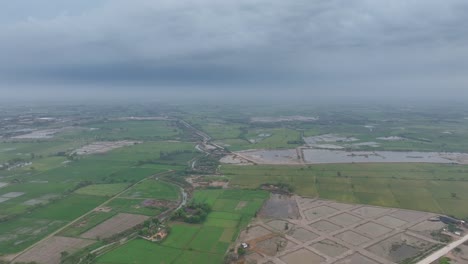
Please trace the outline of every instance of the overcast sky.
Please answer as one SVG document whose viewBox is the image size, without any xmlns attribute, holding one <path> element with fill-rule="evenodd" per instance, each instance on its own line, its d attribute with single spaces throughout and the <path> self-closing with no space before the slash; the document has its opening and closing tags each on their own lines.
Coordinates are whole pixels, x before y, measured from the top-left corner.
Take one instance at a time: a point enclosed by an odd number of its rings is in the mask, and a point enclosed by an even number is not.
<svg viewBox="0 0 468 264">
<path fill-rule="evenodd" d="M 393 94 L 408 95 L 468 97 L 468 0 L 235 0 L 231 1 L 209 0 L 16 0 L 2 2 L 0 10 L 0 98 L 26 92 L 31 95 L 53 92 L 62 95 L 91 92 L 121 94 L 132 93 L 147 94 L 154 93 L 191 94 L 214 91 L 218 94 L 269 92 L 273 94 L 337 95 L 346 96 L 355 95 L 388 96 Z"/>
</svg>

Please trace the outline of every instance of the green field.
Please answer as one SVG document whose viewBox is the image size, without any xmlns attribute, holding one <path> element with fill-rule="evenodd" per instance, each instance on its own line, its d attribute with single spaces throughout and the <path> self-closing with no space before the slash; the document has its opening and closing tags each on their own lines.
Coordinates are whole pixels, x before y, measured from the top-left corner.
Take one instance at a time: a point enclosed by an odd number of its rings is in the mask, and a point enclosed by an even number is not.
<svg viewBox="0 0 468 264">
<path fill-rule="evenodd" d="M 79 189 L 74 193 L 86 195 L 107 196 L 112 196 L 124 190 L 124 189 L 128 187 L 128 184 L 122 183 L 118 183 L 114 184 L 104 184 L 90 185 Z"/>
<path fill-rule="evenodd" d="M 199 264 L 204 263 L 222 263 L 224 256 L 232 242 L 236 239 L 238 234 L 250 221 L 257 210 L 259 210 L 264 200 L 269 196 L 269 192 L 248 190 L 196 190 L 194 194 L 195 201 L 200 202 L 209 201 L 213 204 L 222 203 L 228 203 L 233 206 L 222 208 L 218 208 L 214 207 L 212 212 L 208 216 L 206 221 L 201 224 L 190 224 L 175 222 L 170 224 L 171 230 L 169 235 L 160 245 L 142 240 L 135 240 L 108 253 L 98 259 L 96 263 L 147 263 L 137 258 L 132 262 L 123 262 L 130 260 L 123 254 L 144 254 L 151 259 L 151 263 L 178 263 L 182 264 L 187 263 Z M 140 252 L 166 252 L 167 249 L 168 254 L 162 254 L 139 253 Z M 168 252 L 178 252 L 176 257 Z M 124 260 L 118 260 L 120 256 Z"/>
<path fill-rule="evenodd" d="M 81 234 L 101 223 L 108 219 L 117 214 L 116 212 L 94 212 L 86 216 L 81 219 L 76 223 L 68 227 L 64 230 L 58 234 L 62 236 L 77 237 Z"/>
<path fill-rule="evenodd" d="M 141 214 L 144 215 L 153 216 L 157 215 L 165 210 L 165 208 L 155 208 L 145 207 L 140 204 L 145 200 L 143 199 L 134 199 L 122 198 L 118 198 L 113 200 L 109 203 L 105 205 L 110 207 L 115 211 L 125 213 Z"/>
<path fill-rule="evenodd" d="M 58 229 L 67 223 L 59 220 L 39 219 L 26 218 L 19 218 L 14 221 L 2 222 L 0 225 L 0 255 L 18 252 L 26 248 L 39 240 L 48 234 Z"/>
<path fill-rule="evenodd" d="M 466 191 L 468 187 L 468 166 L 429 164 L 335 164 L 331 165 L 291 166 L 222 166 L 222 171 L 231 178 L 231 185 L 243 188 L 256 188 L 263 183 L 286 183 L 291 184 L 299 195 L 329 199 L 351 203 L 359 203 L 402 208 L 447 214 L 462 218 L 468 218 L 468 195 Z M 233 208 L 230 204 L 221 200 L 221 204 L 215 204 L 215 207 Z"/>
<path fill-rule="evenodd" d="M 105 264 L 127 264 L 132 263 L 139 264 L 148 263 L 167 264 L 172 263 L 175 259 L 181 255 L 182 251 L 181 249 L 170 247 L 163 247 L 145 240 L 139 239 L 135 239 L 111 252 L 102 256 L 97 259 L 96 263 Z"/>
<path fill-rule="evenodd" d="M 148 198 L 166 200 L 177 200 L 179 197 L 179 187 L 159 180 L 150 179 L 143 181 L 132 187 L 122 195 L 122 197 L 135 198 Z"/>
<path fill-rule="evenodd" d="M 40 219 L 46 219 L 64 221 L 71 221 L 77 218 L 87 212 L 93 209 L 108 199 L 104 197 L 94 196 L 73 194 L 65 198 L 50 204 L 42 208 L 37 209 L 32 213 L 27 215 L 29 218 Z"/>
</svg>

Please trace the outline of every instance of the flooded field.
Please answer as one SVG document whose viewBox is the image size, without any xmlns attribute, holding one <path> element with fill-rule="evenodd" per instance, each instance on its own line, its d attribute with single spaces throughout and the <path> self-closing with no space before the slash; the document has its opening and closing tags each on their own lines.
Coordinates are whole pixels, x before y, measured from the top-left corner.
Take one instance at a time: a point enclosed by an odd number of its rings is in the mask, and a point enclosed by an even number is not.
<svg viewBox="0 0 468 264">
<path fill-rule="evenodd" d="M 407 152 L 385 151 L 339 151 L 315 149 L 303 149 L 304 157 L 304 161 L 309 164 L 336 163 L 367 163 L 372 162 L 405 163 L 412 162 L 435 163 L 458 163 L 456 158 L 459 156 L 463 156 L 468 157 L 467 154 L 456 153 L 446 154 L 448 153 L 428 152 Z"/>
<path fill-rule="evenodd" d="M 88 155 L 108 152 L 114 149 L 121 148 L 121 147 L 130 146 L 141 143 L 142 142 L 136 141 L 123 140 L 121 141 L 97 142 L 84 146 L 74 151 L 77 155 Z"/>
<path fill-rule="evenodd" d="M 235 155 L 237 155 L 236 159 L 223 158 L 221 161 L 227 162 L 231 161 L 235 164 L 242 163 L 237 160 L 241 159 L 255 163 L 260 164 L 300 164 L 301 162 L 296 149 L 287 149 L 285 150 L 251 150 L 235 152 Z"/>
<path fill-rule="evenodd" d="M 453 163 L 464 164 L 468 164 L 468 154 L 464 153 L 428 152 L 410 152 L 388 151 L 352 151 L 338 150 L 339 146 L 335 146 L 335 150 L 329 149 L 305 148 L 278 150 L 251 150 L 235 152 L 234 155 L 227 156 L 221 159 L 221 163 L 232 164 L 247 164 L 251 163 L 276 165 L 277 164 L 289 165 L 306 164 L 322 164 L 345 163 L 433 163 L 448 164 Z"/>
</svg>

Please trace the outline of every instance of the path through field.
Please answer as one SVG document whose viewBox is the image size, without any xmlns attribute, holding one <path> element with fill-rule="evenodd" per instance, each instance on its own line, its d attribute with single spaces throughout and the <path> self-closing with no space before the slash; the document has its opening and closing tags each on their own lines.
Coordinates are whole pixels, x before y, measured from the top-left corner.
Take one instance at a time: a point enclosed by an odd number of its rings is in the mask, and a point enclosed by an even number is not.
<svg viewBox="0 0 468 264">
<path fill-rule="evenodd" d="M 449 244 L 446 246 L 435 252 L 424 259 L 418 262 L 417 264 L 430 264 L 447 254 L 451 251 L 465 242 L 468 241 L 468 234 L 462 238 Z"/>
</svg>

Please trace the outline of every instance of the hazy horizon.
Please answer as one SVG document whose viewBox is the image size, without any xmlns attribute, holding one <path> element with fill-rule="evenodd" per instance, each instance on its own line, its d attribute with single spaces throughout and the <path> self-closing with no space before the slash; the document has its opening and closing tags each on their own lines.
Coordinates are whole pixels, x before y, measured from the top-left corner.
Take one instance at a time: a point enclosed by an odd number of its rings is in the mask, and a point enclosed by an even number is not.
<svg viewBox="0 0 468 264">
<path fill-rule="evenodd" d="M 468 99 L 468 29 L 464 26 L 468 21 L 468 2 L 460 0 L 437 1 L 433 0 L 359 1 L 322 0 L 308 1 L 247 1 L 221 2 L 212 0 L 194 1 L 105 0 L 91 1 L 52 0 L 45 3 L 22 0 L 4 3 L 0 13 L 0 98 L 4 100 L 146 100 L 150 99 L 173 100 L 283 100 L 296 101 L 334 99 L 339 100 L 464 100 Z"/>
</svg>

